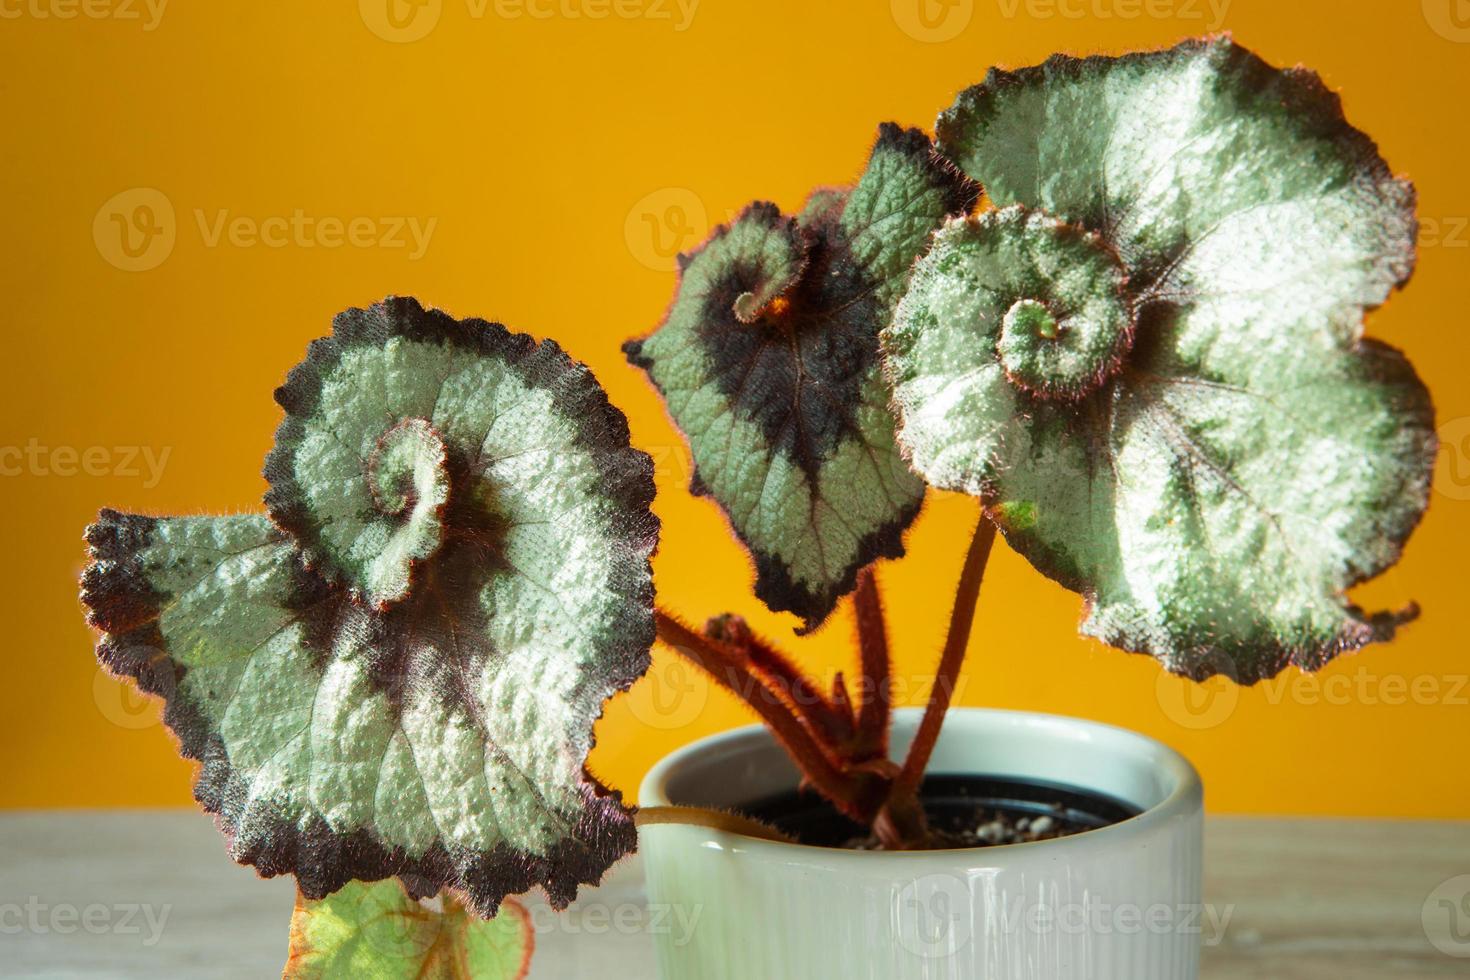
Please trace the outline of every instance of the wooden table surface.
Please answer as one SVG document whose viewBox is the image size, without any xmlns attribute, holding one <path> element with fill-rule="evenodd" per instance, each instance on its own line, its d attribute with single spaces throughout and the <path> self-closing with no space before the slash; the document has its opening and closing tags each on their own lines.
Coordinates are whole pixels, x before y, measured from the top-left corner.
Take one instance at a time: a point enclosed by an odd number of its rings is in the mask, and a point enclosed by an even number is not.
<svg viewBox="0 0 1470 980">
<path fill-rule="evenodd" d="M 294 893 L 290 879 L 262 880 L 229 862 L 209 818 L 188 811 L 16 812 L 0 815 L 0 977 L 250 978 L 279 976 Z M 1222 928 L 1206 929 L 1203 980 L 1365 980 L 1470 977 L 1470 876 L 1470 844 L 1470 823 L 1437 823 L 1211 818 L 1208 829 L 1206 898 Z M 569 915 L 557 916 L 530 900 L 538 945 L 531 976 L 540 980 L 652 980 L 652 944 L 644 911 L 639 864 L 635 857 L 619 867 L 603 887 L 586 893 Z M 1430 934 L 1453 953 L 1436 949 Z"/>
</svg>

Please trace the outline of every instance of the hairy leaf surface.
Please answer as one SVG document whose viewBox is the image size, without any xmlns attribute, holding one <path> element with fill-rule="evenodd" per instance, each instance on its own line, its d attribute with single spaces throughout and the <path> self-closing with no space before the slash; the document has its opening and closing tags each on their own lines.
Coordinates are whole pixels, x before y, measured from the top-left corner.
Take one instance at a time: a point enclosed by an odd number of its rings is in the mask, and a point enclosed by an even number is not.
<svg viewBox="0 0 1470 980">
<path fill-rule="evenodd" d="M 488 921 L 474 918 L 453 897 L 445 897 L 439 910 L 413 898 L 395 878 L 374 883 L 352 882 L 323 899 L 310 900 L 299 894 L 291 922 L 290 952 L 282 980 L 522 980 L 527 976 L 535 937 L 527 910 L 514 900 L 505 901 L 496 917 Z"/>
<path fill-rule="evenodd" d="M 234 858 L 268 875 L 293 873 L 307 898 L 320 898 L 350 881 L 399 875 L 430 892 L 454 888 L 478 914 L 492 915 L 501 898 L 540 884 L 559 905 L 636 844 L 631 815 L 586 778 L 584 764 L 603 702 L 645 672 L 653 635 L 650 555 L 657 539 L 650 459 L 629 447 L 627 425 L 587 370 L 556 348 L 483 321 L 458 321 L 406 298 L 339 315 L 332 337 L 315 342 L 276 397 L 288 413 L 266 465 L 270 516 L 151 518 L 106 511 L 88 533 L 93 561 L 82 582 L 91 622 L 105 633 L 97 653 L 105 665 L 168 700 L 165 718 L 187 757 L 201 761 L 195 796 L 219 818 Z"/>
<path fill-rule="evenodd" d="M 853 189 L 817 191 L 798 217 L 783 216 L 773 204 L 753 204 L 684 261 L 676 297 L 661 327 L 648 338 L 625 345 L 630 360 L 647 371 L 691 445 L 696 470 L 692 490 L 713 496 L 752 555 L 757 569 L 756 593 L 772 610 L 796 612 L 811 629 L 823 622 L 839 598 L 853 588 L 858 569 L 877 558 L 902 554 L 902 534 L 920 509 L 924 487 L 897 452 L 878 360 L 877 332 L 888 324 L 916 257 L 945 216 L 972 208 L 977 190 L 934 155 L 927 136 L 889 124 L 883 127 L 865 172 Z"/>
<path fill-rule="evenodd" d="M 1310 71 L 1273 69 L 1226 38 L 1121 58 L 1053 59 L 1038 68 L 992 74 L 939 119 L 940 148 L 985 187 L 1000 210 L 946 226 L 923 261 L 883 343 L 901 420 L 899 442 L 931 484 L 981 495 L 1013 545 L 1039 569 L 1089 598 L 1084 631 L 1128 650 L 1152 653 L 1173 670 L 1196 678 L 1224 672 L 1248 684 L 1293 664 L 1314 670 L 1339 653 L 1391 635 L 1405 614 L 1367 614 L 1346 600 L 1346 589 L 1392 565 L 1426 505 L 1436 438 L 1428 393 L 1400 353 L 1362 337 L 1362 315 L 1408 278 L 1414 259 L 1414 190 L 1393 177 L 1371 141 L 1345 123 L 1338 100 Z"/>
</svg>

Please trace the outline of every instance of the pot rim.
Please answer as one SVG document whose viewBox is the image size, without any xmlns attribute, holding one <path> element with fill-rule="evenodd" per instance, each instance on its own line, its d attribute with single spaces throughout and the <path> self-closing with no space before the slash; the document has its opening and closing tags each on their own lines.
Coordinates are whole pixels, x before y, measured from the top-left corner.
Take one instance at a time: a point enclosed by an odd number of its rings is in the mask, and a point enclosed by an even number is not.
<svg viewBox="0 0 1470 980">
<path fill-rule="evenodd" d="M 1102 722 L 1048 713 L 1005 709 L 956 706 L 948 711 L 940 737 L 941 742 L 953 722 L 997 725 L 1013 729 L 1030 728 L 1109 752 L 1097 743 L 1107 742 L 1112 750 L 1130 744 L 1139 755 L 1152 755 L 1150 761 L 1173 785 L 1158 803 L 1114 824 L 1055 839 L 961 848 L 946 848 L 917 851 L 862 851 L 808 844 L 773 841 L 728 831 L 688 827 L 708 836 L 709 846 L 773 857 L 804 857 L 825 862 L 870 861 L 876 858 L 918 861 L 938 855 L 984 854 L 996 857 L 1019 853 L 1019 849 L 1074 847 L 1082 840 L 1105 848 L 1109 839 L 1121 840 L 1148 834 L 1160 824 L 1193 814 L 1203 805 L 1203 785 L 1197 770 L 1182 754 L 1155 739 L 1132 730 Z M 639 806 L 673 805 L 665 790 L 682 766 L 699 759 L 738 757 L 757 747 L 770 747 L 776 741 L 763 724 L 756 723 L 708 735 L 684 745 L 658 760 L 642 781 L 639 792 Z M 894 735 L 916 730 L 924 710 L 919 707 L 895 708 L 892 722 Z"/>
</svg>

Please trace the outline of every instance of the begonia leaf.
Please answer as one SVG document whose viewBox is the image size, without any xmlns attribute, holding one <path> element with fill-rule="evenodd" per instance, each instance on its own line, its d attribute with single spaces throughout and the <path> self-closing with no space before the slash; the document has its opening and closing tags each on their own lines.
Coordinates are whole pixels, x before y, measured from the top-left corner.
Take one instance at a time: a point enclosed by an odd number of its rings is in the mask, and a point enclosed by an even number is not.
<svg viewBox="0 0 1470 980">
<path fill-rule="evenodd" d="M 311 900 L 299 895 L 291 921 L 290 950 L 282 980 L 524 980 L 528 973 L 535 938 L 527 910 L 514 900 L 507 900 L 493 919 L 483 920 L 472 916 L 450 896 L 437 901 L 438 908 L 412 897 L 395 878 L 372 883 L 351 882 L 325 898 Z"/>
<path fill-rule="evenodd" d="M 653 633 L 650 557 L 657 538 L 651 459 L 630 448 L 627 424 L 588 371 L 556 347 L 483 321 L 459 321 L 405 298 L 343 313 L 276 394 L 287 413 L 266 466 L 269 515 L 157 518 L 105 511 L 87 533 L 93 562 L 83 577 L 83 596 L 105 666 L 167 700 L 165 718 L 185 756 L 201 762 L 194 793 L 227 835 L 231 856 L 267 875 L 293 873 L 304 896 L 319 899 L 348 883 L 397 875 L 429 894 L 451 888 L 479 915 L 493 915 L 502 897 L 539 885 L 559 907 L 637 843 L 630 812 L 586 775 L 584 764 L 604 701 L 646 672 Z"/>
<path fill-rule="evenodd" d="M 1408 278 L 1414 261 L 1414 190 L 1392 174 L 1369 139 L 1346 123 L 1338 99 L 1308 70 L 1276 70 L 1224 37 L 1121 58 L 1054 58 L 1034 69 L 993 73 L 940 117 L 940 148 L 984 187 L 999 210 L 948 224 L 922 260 L 884 343 L 905 452 L 932 485 L 979 494 L 1013 546 L 1043 572 L 1088 597 L 1084 632 L 1198 678 L 1222 672 L 1248 684 L 1292 665 L 1315 670 L 1338 654 L 1387 637 L 1415 610 L 1370 614 L 1350 602 L 1345 590 L 1391 566 L 1426 507 L 1436 442 L 1430 396 L 1401 353 L 1362 336 L 1364 314 Z"/>
<path fill-rule="evenodd" d="M 876 334 L 888 324 L 916 257 L 945 216 L 970 210 L 977 190 L 936 155 L 923 132 L 883 126 L 865 171 L 854 188 L 818 190 L 797 217 L 784 216 L 774 204 L 753 204 L 683 261 L 677 294 L 659 330 L 624 347 L 632 362 L 645 369 L 663 395 L 674 421 L 690 441 L 695 468 L 692 490 L 713 497 L 755 559 L 756 595 L 774 610 L 794 612 L 814 629 L 854 585 L 858 569 L 875 559 L 902 554 L 902 534 L 921 508 L 924 484 L 906 467 L 893 441 L 893 422 L 879 366 Z"/>
</svg>

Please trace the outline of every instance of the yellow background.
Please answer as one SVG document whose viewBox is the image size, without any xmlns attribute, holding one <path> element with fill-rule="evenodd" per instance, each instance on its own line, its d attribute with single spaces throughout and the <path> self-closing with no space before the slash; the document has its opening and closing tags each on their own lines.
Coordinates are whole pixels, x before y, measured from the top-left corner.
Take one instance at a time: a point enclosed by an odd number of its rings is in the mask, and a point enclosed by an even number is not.
<svg viewBox="0 0 1470 980">
<path fill-rule="evenodd" d="M 190 773 L 152 707 L 97 671 L 75 595 L 83 528 L 101 504 L 152 513 L 222 513 L 260 507 L 260 464 L 279 416 L 270 392 L 339 309 L 398 293 L 558 340 L 591 365 L 631 420 L 636 443 L 657 457 L 665 538 L 656 565 L 661 602 L 693 619 L 731 607 L 786 638 L 792 621 L 761 612 L 749 591 L 750 568 L 712 505 L 686 495 L 687 458 L 655 395 L 617 347 L 657 323 L 674 285 L 668 257 L 756 196 L 796 208 L 811 187 L 853 177 L 882 119 L 925 126 L 991 64 L 1030 65 L 1054 51 L 1109 51 L 1160 45 L 1221 25 L 1275 63 L 1305 62 L 1343 92 L 1349 115 L 1419 187 L 1426 236 L 1416 281 L 1369 321 L 1370 333 L 1406 349 L 1435 394 L 1446 444 L 1432 508 L 1399 567 L 1358 592 L 1365 605 L 1420 600 L 1425 615 L 1397 644 L 1341 660 L 1313 682 L 1298 676 L 1239 694 L 1216 682 L 1198 690 L 1164 677 L 1150 660 L 1113 651 L 1075 635 L 1081 603 L 1002 548 L 991 567 L 960 703 L 1069 713 L 1134 727 L 1180 748 L 1201 767 L 1215 811 L 1470 817 L 1464 750 L 1470 712 L 1464 574 L 1470 507 L 1464 309 L 1470 242 L 1464 95 L 1470 88 L 1470 28 L 1453 1 L 1237 0 L 1228 3 L 1184 0 L 914 0 L 701 0 L 687 24 L 675 0 L 540 0 L 533 10 L 509 0 L 476 18 L 474 0 L 430 1 L 404 29 L 423 38 L 398 42 L 382 2 L 172 2 L 151 31 L 143 0 L 100 19 L 72 0 L 3 0 L 1 21 L 5 362 L 0 447 L 37 447 L 36 456 L 0 478 L 4 509 L 5 685 L 0 805 L 12 807 L 188 804 Z M 600 775 L 631 793 L 652 761 L 682 741 L 746 721 L 735 705 L 659 651 L 653 677 L 609 707 L 593 762 Z M 885 567 L 902 691 L 921 701 L 975 504 L 937 494 L 910 536 L 910 558 Z M 256 221 L 300 210 L 311 217 L 436 219 L 427 252 L 415 260 L 406 248 L 208 243 L 219 212 Z M 174 250 L 148 271 L 124 271 L 106 201 L 136 187 L 158 190 L 173 210 Z M 847 609 L 820 636 L 791 646 L 825 672 L 847 661 Z M 116 446 L 170 452 L 156 486 Z M 92 453 L 93 474 L 69 475 L 67 448 Z M 131 218 L 138 194 L 112 208 Z"/>
</svg>

